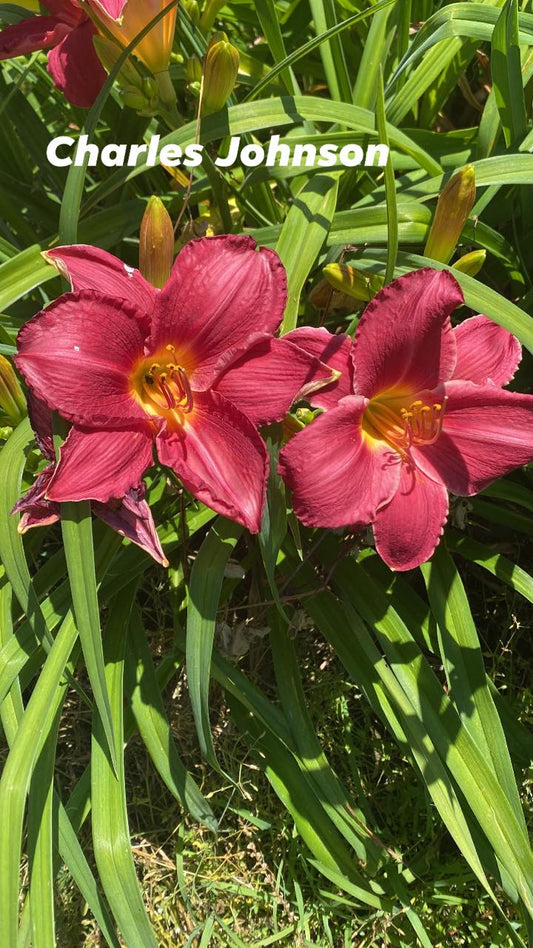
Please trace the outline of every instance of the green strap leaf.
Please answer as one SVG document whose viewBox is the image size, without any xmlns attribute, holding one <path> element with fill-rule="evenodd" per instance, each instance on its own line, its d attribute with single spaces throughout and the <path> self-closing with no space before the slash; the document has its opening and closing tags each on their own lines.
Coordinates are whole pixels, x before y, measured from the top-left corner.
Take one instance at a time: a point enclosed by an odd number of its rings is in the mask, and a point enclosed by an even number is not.
<svg viewBox="0 0 533 948">
<path fill-rule="evenodd" d="M 61 525 L 74 614 L 93 695 L 107 739 L 111 759 L 115 765 L 115 746 L 113 734 L 113 725 L 105 674 L 96 579 L 90 505 L 88 501 L 79 503 L 65 503 L 61 505 Z"/>
<path fill-rule="evenodd" d="M 214 749 L 209 720 L 209 689 L 210 669 L 217 614 L 225 567 L 230 556 L 244 529 L 238 525 L 219 517 L 209 531 L 197 555 L 190 578 L 187 624 L 186 663 L 190 697 L 201 751 L 212 766 L 220 770 Z"/>
<path fill-rule="evenodd" d="M 295 198 L 281 230 L 276 249 L 286 269 L 288 285 L 288 299 L 281 330 L 282 334 L 288 332 L 296 327 L 300 297 L 305 282 L 327 237 L 337 202 L 338 184 L 339 174 L 317 174 L 305 185 Z"/>
<path fill-rule="evenodd" d="M 111 710 L 113 749 L 113 765 L 109 756 L 106 730 L 98 709 L 94 710 L 92 740 L 91 788 L 93 841 L 95 858 L 103 888 L 116 921 L 127 945 L 157 948 L 151 925 L 147 916 L 137 878 L 131 848 L 126 802 L 123 748 L 123 672 L 128 623 L 134 597 L 134 589 L 126 587 L 117 598 L 112 608 L 105 630 L 105 675 Z"/>
<path fill-rule="evenodd" d="M 519 40 L 518 13 L 518 0 L 507 0 L 493 30 L 491 54 L 491 69 L 494 92 L 507 148 L 517 145 L 524 137 L 527 130 L 526 113 L 523 84 Z"/>
<path fill-rule="evenodd" d="M 217 822 L 210 806 L 180 759 L 167 717 L 150 650 L 143 627 L 139 611 L 135 608 L 130 623 L 130 647 L 126 655 L 125 676 L 127 696 L 138 729 L 153 762 L 161 777 L 172 794 L 193 817 L 213 832 L 217 831 Z"/>
</svg>

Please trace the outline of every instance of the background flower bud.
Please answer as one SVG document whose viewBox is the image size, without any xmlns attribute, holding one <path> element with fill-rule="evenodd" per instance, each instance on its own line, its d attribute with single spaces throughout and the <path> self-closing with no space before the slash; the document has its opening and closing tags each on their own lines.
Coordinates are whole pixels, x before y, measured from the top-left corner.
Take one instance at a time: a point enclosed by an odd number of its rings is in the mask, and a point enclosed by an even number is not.
<svg viewBox="0 0 533 948">
<path fill-rule="evenodd" d="M 6 423 L 14 427 L 18 425 L 27 414 L 27 410 L 25 398 L 13 368 L 10 363 L 4 356 L 0 355 L 0 422 L 5 425 Z"/>
<path fill-rule="evenodd" d="M 213 38 L 205 55 L 204 68 L 204 78 L 202 108 L 202 115 L 208 115 L 223 108 L 235 85 L 239 67 L 239 52 L 228 40 L 224 33 L 217 33 Z"/>
<path fill-rule="evenodd" d="M 362 272 L 349 265 L 334 263 L 324 267 L 323 272 L 329 284 L 335 289 L 359 301 L 370 301 L 383 286 L 383 278 L 375 274 Z"/>
<path fill-rule="evenodd" d="M 140 235 L 139 262 L 139 268 L 144 277 L 157 288 L 162 288 L 169 279 L 174 255 L 174 233 L 171 219 L 162 201 L 157 196 L 152 196 L 148 202 L 141 224 Z"/>
<path fill-rule="evenodd" d="M 186 69 L 186 78 L 189 83 L 194 82 L 200 83 L 202 76 L 202 64 L 200 59 L 196 56 L 192 56 L 187 60 Z"/>
<path fill-rule="evenodd" d="M 462 256 L 453 264 L 453 268 L 462 272 L 470 276 L 476 276 L 481 269 L 486 259 L 486 250 L 482 249 L 478 249 Z"/>
<path fill-rule="evenodd" d="M 473 165 L 468 165 L 453 176 L 439 196 L 434 218 L 429 233 L 424 251 L 424 256 L 448 264 L 455 250 L 465 223 L 474 204 L 476 192 L 475 181 L 475 171 Z"/>
<path fill-rule="evenodd" d="M 197 0 L 182 0 L 182 6 L 186 11 L 192 21 L 195 25 L 199 25 L 200 21 L 200 8 Z"/>
</svg>

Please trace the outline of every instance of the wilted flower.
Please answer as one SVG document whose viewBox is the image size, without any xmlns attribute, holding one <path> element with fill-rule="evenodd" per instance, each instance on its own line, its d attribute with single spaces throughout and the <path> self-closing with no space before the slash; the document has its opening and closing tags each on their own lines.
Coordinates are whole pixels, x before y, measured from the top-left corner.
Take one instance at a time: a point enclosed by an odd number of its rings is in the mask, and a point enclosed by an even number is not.
<svg viewBox="0 0 533 948">
<path fill-rule="evenodd" d="M 12 513 L 21 513 L 17 531 L 22 534 L 34 527 L 50 525 L 60 519 L 60 504 L 47 498 L 47 490 L 56 470 L 53 446 L 51 412 L 44 402 L 30 392 L 28 399 L 30 418 L 38 444 L 44 456 L 51 462 L 37 477 L 31 487 L 15 506 Z M 122 536 L 127 538 L 150 554 L 161 565 L 168 566 L 168 562 L 162 550 L 150 509 L 144 498 L 145 486 L 141 482 L 126 491 L 123 497 L 110 499 L 107 503 L 91 502 L 91 510 L 95 515 Z"/>
<path fill-rule="evenodd" d="M 342 373 L 336 382 L 311 397 L 312 404 L 327 411 L 293 438 L 280 454 L 280 470 L 292 492 L 295 513 L 306 525 L 328 527 L 373 525 L 377 551 L 393 569 L 411 569 L 429 558 L 438 544 L 448 512 L 448 490 L 460 496 L 474 495 L 500 476 L 533 459 L 533 396 L 506 391 L 501 387 L 512 379 L 522 354 L 517 338 L 484 316 L 474 316 L 453 329 L 448 315 L 463 302 L 462 292 L 450 272 L 424 269 L 402 276 L 380 292 L 368 306 L 359 323 L 353 344 L 346 336 L 332 336 L 325 330 L 297 329 L 287 337 Z"/>
<path fill-rule="evenodd" d="M 286 277 L 280 260 L 273 251 L 263 248 L 256 252 L 251 236 L 224 236 L 192 241 L 179 254 L 169 281 L 160 292 L 137 271 L 106 252 L 85 246 L 58 248 L 45 254 L 71 281 L 74 291 L 64 295 L 27 323 L 19 333 L 19 353 L 15 362 L 35 393 L 72 424 L 45 495 L 51 501 L 92 499 L 104 503 L 124 496 L 151 464 L 154 442 L 161 463 L 172 469 L 191 493 L 217 511 L 258 532 L 260 528 L 269 456 L 255 426 L 281 420 L 296 397 L 332 379 L 331 370 L 289 341 L 273 337 L 282 317 L 286 301 Z"/>
<path fill-rule="evenodd" d="M 42 5 L 50 12 L 49 16 L 33 16 L 5 28 L 0 34 L 0 61 L 41 50 L 48 50 L 48 70 L 56 87 L 62 91 L 69 102 L 79 107 L 88 108 L 92 105 L 106 78 L 106 74 L 96 54 L 93 44 L 96 28 L 76 0 L 45 0 Z M 102 8 L 112 16 L 118 7 L 122 8 L 125 0 L 117 4 L 116 0 L 102 0 Z"/>
</svg>

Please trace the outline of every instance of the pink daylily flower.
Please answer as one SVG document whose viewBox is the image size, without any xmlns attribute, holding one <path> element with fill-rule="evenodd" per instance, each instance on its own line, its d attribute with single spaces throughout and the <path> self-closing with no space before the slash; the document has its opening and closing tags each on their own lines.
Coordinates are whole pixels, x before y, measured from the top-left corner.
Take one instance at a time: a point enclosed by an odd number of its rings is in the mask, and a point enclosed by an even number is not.
<svg viewBox="0 0 533 948">
<path fill-rule="evenodd" d="M 55 85 L 73 105 L 84 108 L 90 108 L 104 84 L 107 75 L 97 56 L 93 43 L 93 37 L 98 31 L 76 0 L 46 0 L 43 4 L 51 15 L 34 15 L 0 31 L 0 61 L 41 50 L 48 49 L 48 69 Z M 110 17 L 118 18 L 127 0 L 99 0 L 100 5 Z"/>
<path fill-rule="evenodd" d="M 47 499 L 47 490 L 55 472 L 55 459 L 52 436 L 51 412 L 43 402 L 30 392 L 28 396 L 28 410 L 38 445 L 45 458 L 52 462 L 38 475 L 31 487 L 13 508 L 12 514 L 21 513 L 17 531 L 23 534 L 29 529 L 39 526 L 51 525 L 60 519 L 60 507 L 58 502 Z M 155 526 L 150 509 L 144 498 L 145 492 L 144 484 L 139 483 L 128 490 L 122 498 L 112 500 L 105 504 L 96 502 L 91 503 L 92 512 L 120 535 L 127 538 L 147 552 L 161 565 L 168 566 Z"/>
<path fill-rule="evenodd" d="M 32 390 L 72 424 L 45 496 L 52 501 L 92 499 L 101 503 L 124 496 L 151 464 L 154 442 L 160 462 L 172 469 L 192 494 L 216 511 L 245 525 L 252 533 L 260 530 L 268 465 L 267 451 L 256 426 L 281 420 L 296 397 L 332 379 L 332 370 L 288 340 L 274 338 L 286 305 L 286 275 L 277 253 L 264 248 L 257 251 L 252 237 L 228 235 L 191 241 L 178 255 L 170 279 L 162 290 L 155 289 L 140 273 L 104 251 L 82 246 L 53 249 L 45 255 L 70 279 L 74 292 L 65 294 L 21 328 L 18 339 L 19 354 L 14 360 Z"/>
<path fill-rule="evenodd" d="M 521 358 L 521 345 L 511 334 L 482 315 L 470 317 L 453 330 L 449 316 L 464 300 L 458 284 L 449 272 L 421 268 L 394 281 L 375 296 L 361 317 L 353 343 L 345 336 L 332 336 L 325 330 L 297 329 L 287 337 L 342 373 L 336 381 L 311 397 L 311 403 L 325 410 L 307 428 L 296 434 L 280 454 L 280 472 L 293 492 L 294 511 L 304 524 L 315 527 L 373 526 L 376 548 L 384 560 L 395 570 L 408 570 L 429 559 L 438 543 L 448 514 L 448 491 L 461 496 L 474 495 L 502 475 L 533 460 L 533 396 L 507 391 L 501 387 L 511 381 Z"/>
</svg>

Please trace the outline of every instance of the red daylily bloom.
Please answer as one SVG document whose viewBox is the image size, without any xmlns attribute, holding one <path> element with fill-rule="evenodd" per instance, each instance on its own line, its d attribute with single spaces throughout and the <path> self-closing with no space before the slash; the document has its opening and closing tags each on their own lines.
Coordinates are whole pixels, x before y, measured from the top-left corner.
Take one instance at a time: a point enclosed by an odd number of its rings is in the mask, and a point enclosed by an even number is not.
<svg viewBox="0 0 533 948">
<path fill-rule="evenodd" d="M 58 502 L 47 499 L 47 490 L 55 472 L 55 460 L 52 437 L 51 412 L 43 402 L 30 392 L 28 396 L 28 410 L 37 441 L 42 453 L 51 463 L 37 477 L 33 485 L 13 508 L 12 513 L 21 513 L 17 531 L 22 534 L 33 527 L 49 525 L 60 520 L 60 507 Z M 106 504 L 91 502 L 91 508 L 93 513 L 122 536 L 127 538 L 150 554 L 161 565 L 168 566 L 168 562 L 162 549 L 149 506 L 144 499 L 145 487 L 140 483 L 128 490 L 122 498 L 111 500 Z"/>
<path fill-rule="evenodd" d="M 263 248 L 257 251 L 251 236 L 223 236 L 192 241 L 178 255 L 170 279 L 160 292 L 150 285 L 140 273 L 106 252 L 83 246 L 60 248 L 45 255 L 70 279 L 74 292 L 64 295 L 25 325 L 19 334 L 19 353 L 15 361 L 30 387 L 52 408 L 74 424 L 61 450 L 60 462 L 46 489 L 46 499 L 57 501 L 90 499 L 105 503 L 128 492 L 151 464 L 154 441 L 160 461 L 175 472 L 189 491 L 207 505 L 258 533 L 260 528 L 267 472 L 267 452 L 255 426 L 282 419 L 295 398 L 332 379 L 331 370 L 292 342 L 272 336 L 280 324 L 286 301 L 286 277 L 276 252 Z"/>
<path fill-rule="evenodd" d="M 48 70 L 56 87 L 61 90 L 71 104 L 84 108 L 90 108 L 106 80 L 106 73 L 96 54 L 92 37 L 98 32 L 90 19 L 75 0 L 46 0 L 43 4 L 49 12 L 49 16 L 38 15 L 23 20 L 2 30 L 0 34 L 0 61 L 48 48 Z M 100 5 L 111 17 L 118 18 L 126 0 L 100 0 Z"/>
<path fill-rule="evenodd" d="M 474 316 L 453 329 L 448 316 L 464 300 L 458 284 L 449 272 L 421 269 L 401 277 L 377 294 L 360 319 L 353 345 L 347 336 L 332 336 L 325 330 L 297 329 L 287 337 L 343 373 L 338 380 L 311 397 L 313 405 L 327 410 L 293 438 L 280 454 L 280 471 L 292 491 L 295 514 L 308 526 L 335 527 L 373 524 L 376 549 L 394 570 L 408 570 L 429 559 L 439 541 L 448 514 L 448 490 L 463 497 L 475 494 L 499 477 L 533 459 L 533 396 L 506 391 L 502 387 L 512 379 L 522 355 L 519 340 L 484 316 Z"/>
</svg>

